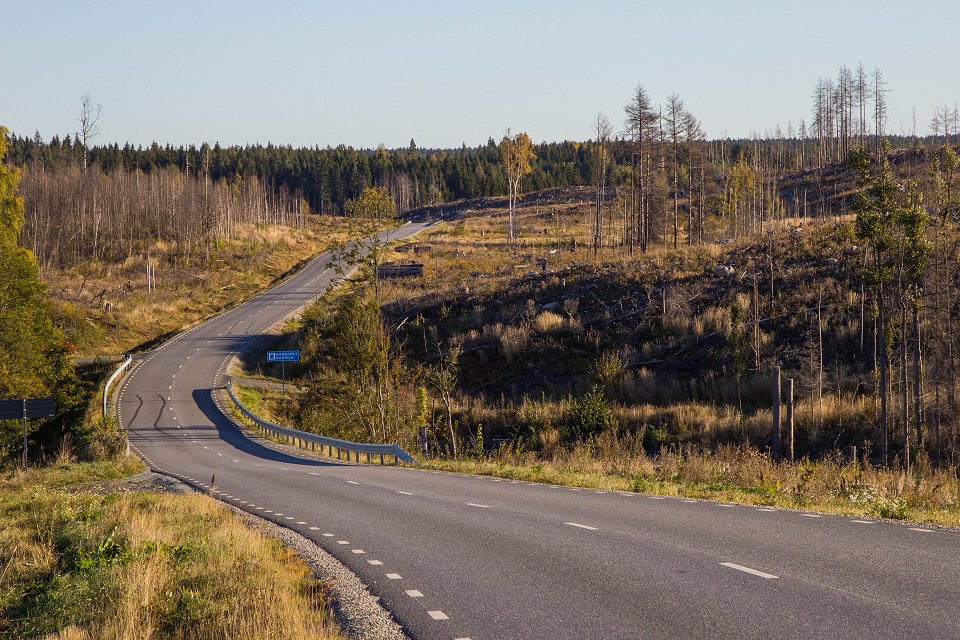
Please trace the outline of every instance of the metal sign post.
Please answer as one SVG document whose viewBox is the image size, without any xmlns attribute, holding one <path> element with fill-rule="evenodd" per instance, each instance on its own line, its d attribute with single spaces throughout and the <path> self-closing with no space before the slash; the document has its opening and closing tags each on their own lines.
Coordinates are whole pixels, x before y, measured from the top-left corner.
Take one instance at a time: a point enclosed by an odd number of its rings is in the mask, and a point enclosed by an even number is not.
<svg viewBox="0 0 960 640">
<path fill-rule="evenodd" d="M 287 350 L 285 351 L 267 351 L 267 363 L 281 363 L 282 383 L 282 390 L 285 395 L 285 362 L 300 362 L 300 354 L 299 350 Z"/>
<path fill-rule="evenodd" d="M 55 404 L 52 398 L 48 398 L 5 400 L 0 402 L 0 420 L 13 420 L 22 419 L 24 437 L 23 464 L 25 470 L 28 462 L 28 419 L 55 416 Z"/>
</svg>

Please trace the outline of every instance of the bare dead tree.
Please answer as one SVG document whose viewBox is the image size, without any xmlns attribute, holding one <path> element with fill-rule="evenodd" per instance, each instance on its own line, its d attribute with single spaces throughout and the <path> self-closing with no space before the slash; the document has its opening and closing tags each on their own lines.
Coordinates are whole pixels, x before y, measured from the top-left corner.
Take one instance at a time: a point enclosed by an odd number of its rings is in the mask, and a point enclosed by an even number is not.
<svg viewBox="0 0 960 640">
<path fill-rule="evenodd" d="M 609 146 L 612 130 L 609 120 L 605 114 L 598 112 L 594 119 L 593 126 L 595 137 L 594 142 L 595 164 L 594 174 L 596 189 L 596 202 L 593 229 L 593 248 L 595 256 L 603 245 L 604 238 L 603 207 L 606 188 L 607 171 L 609 162 Z"/>
<path fill-rule="evenodd" d="M 90 139 L 99 135 L 100 131 L 99 125 L 102 109 L 102 105 L 98 103 L 95 104 L 89 93 L 85 93 L 81 98 L 81 112 L 77 115 L 77 120 L 80 125 L 80 132 L 77 134 L 81 141 L 83 156 L 83 168 L 86 169 L 88 164 L 88 143 Z"/>
<path fill-rule="evenodd" d="M 675 93 L 668 96 L 665 117 L 672 150 L 671 156 L 673 173 L 673 246 L 678 247 L 679 229 L 679 177 L 681 160 L 680 155 L 680 146 L 683 140 L 684 130 L 684 122 L 686 115 L 682 99 Z"/>
</svg>

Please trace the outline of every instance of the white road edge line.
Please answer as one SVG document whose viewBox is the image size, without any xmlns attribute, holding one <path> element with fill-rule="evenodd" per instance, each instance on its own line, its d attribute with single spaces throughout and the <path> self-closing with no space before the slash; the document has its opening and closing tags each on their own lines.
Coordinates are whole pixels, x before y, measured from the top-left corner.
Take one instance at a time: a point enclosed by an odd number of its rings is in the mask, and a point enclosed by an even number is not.
<svg viewBox="0 0 960 640">
<path fill-rule="evenodd" d="M 759 577 L 766 579 L 778 579 L 778 576 L 733 563 L 727 562 L 723 562 L 719 565 L 733 569 Z"/>
</svg>

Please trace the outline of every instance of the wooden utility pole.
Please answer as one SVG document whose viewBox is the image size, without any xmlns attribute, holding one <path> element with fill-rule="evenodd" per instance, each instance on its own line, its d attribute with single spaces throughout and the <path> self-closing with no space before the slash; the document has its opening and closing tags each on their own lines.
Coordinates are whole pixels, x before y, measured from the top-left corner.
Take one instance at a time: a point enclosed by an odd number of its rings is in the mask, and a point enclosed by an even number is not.
<svg viewBox="0 0 960 640">
<path fill-rule="evenodd" d="M 818 297 L 817 319 L 818 329 L 818 407 L 819 414 L 818 421 L 818 426 L 822 432 L 824 419 L 823 412 L 823 338 L 822 305 L 823 291 L 821 287 Z"/>
<path fill-rule="evenodd" d="M 787 379 L 787 394 L 786 415 L 787 437 L 787 454 L 790 461 L 793 462 L 795 458 L 794 437 L 794 379 Z"/>
<path fill-rule="evenodd" d="M 759 306 L 758 275 L 755 271 L 753 281 L 753 300 L 754 320 L 753 324 L 755 360 L 755 368 L 759 373 L 760 367 L 760 359 L 761 343 L 759 321 L 760 321 Z"/>
<path fill-rule="evenodd" d="M 780 412 L 781 406 L 781 368 L 778 366 L 774 368 L 773 379 L 773 416 L 771 446 L 771 454 L 774 459 L 779 459 L 781 450 L 781 416 Z"/>
<path fill-rule="evenodd" d="M 901 376 L 900 384 L 901 388 L 903 435 L 903 469 L 908 474 L 910 470 L 910 428 L 909 405 L 908 364 L 907 324 L 906 301 L 901 300 L 901 356 L 900 369 Z"/>
</svg>

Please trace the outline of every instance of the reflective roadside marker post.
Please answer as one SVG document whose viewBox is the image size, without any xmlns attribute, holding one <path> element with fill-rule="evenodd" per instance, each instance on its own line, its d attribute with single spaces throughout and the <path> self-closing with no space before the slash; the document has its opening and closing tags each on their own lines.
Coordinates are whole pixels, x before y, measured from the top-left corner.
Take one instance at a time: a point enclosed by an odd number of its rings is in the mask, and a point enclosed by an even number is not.
<svg viewBox="0 0 960 640">
<path fill-rule="evenodd" d="M 28 464 L 28 443 L 27 420 L 27 400 L 23 398 L 23 435 L 24 439 L 23 448 L 23 468 L 25 472 Z"/>
</svg>

